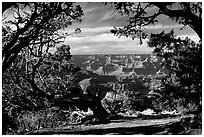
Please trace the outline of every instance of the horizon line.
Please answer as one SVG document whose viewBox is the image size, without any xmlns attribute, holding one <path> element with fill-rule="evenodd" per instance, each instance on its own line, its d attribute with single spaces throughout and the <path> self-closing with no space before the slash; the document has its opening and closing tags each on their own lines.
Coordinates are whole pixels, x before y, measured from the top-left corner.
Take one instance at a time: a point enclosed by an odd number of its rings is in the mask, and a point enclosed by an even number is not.
<svg viewBox="0 0 204 137">
<path fill-rule="evenodd" d="M 92 53 L 88 54 L 69 54 L 72 55 L 144 55 L 155 54 L 152 52 L 150 53 L 97 53 L 99 54 L 96 53 L 92 54 L 94 53 L 90 54 Z"/>
</svg>

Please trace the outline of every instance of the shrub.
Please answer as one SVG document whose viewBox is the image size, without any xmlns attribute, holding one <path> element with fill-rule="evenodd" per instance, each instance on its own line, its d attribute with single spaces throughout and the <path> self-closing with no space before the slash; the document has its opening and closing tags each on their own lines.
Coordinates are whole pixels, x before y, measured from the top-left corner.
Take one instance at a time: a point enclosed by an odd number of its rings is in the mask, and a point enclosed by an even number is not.
<svg viewBox="0 0 204 137">
<path fill-rule="evenodd" d="M 52 108 L 48 108 L 36 111 L 25 111 L 20 114 L 18 118 L 19 124 L 19 130 L 18 128 L 19 133 L 31 132 L 37 130 L 41 129 L 42 128 L 54 128 L 67 124 L 69 121 L 69 117 L 70 113 L 67 114 L 63 112 L 60 108 L 54 107 Z"/>
<path fill-rule="evenodd" d="M 111 98 L 106 97 L 106 98 L 103 99 L 105 108 L 106 109 L 112 114 L 124 113 L 128 113 L 130 114 L 135 112 L 136 111 L 142 111 L 146 109 L 147 108 L 154 109 L 153 104 L 152 106 L 152 101 L 148 99 L 145 95 L 143 95 L 138 92 L 129 91 L 126 91 L 117 93 L 114 94 L 116 95 Z"/>
</svg>

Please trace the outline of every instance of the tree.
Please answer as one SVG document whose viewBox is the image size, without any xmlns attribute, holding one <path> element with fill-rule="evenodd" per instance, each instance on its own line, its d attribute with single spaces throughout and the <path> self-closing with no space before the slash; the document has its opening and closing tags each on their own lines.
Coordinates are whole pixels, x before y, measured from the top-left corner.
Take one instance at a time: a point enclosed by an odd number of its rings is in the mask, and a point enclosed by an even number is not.
<svg viewBox="0 0 204 137">
<path fill-rule="evenodd" d="M 159 15 L 164 15 L 168 17 L 172 20 L 179 23 L 180 24 L 191 27 L 198 35 L 201 40 L 202 38 L 202 3 L 200 2 L 195 3 L 191 2 L 153 2 L 143 3 L 145 2 L 131 3 L 124 2 L 120 3 L 112 3 L 116 11 L 117 11 L 123 15 L 129 15 L 128 24 L 121 28 L 116 28 L 110 31 L 116 35 L 123 36 L 131 37 L 133 39 L 137 37 L 139 37 L 141 41 L 143 37 L 144 39 L 148 36 L 144 28 L 148 25 L 153 25 L 158 21 L 157 17 L 161 16 Z"/>
<path fill-rule="evenodd" d="M 2 94 L 3 100 L 2 105 L 4 109 L 5 116 L 7 116 L 6 114 L 14 109 L 17 109 L 18 116 L 21 112 L 28 111 L 36 111 L 43 108 L 43 109 L 48 107 L 53 106 L 55 100 L 54 95 L 63 95 L 63 93 L 67 93 L 70 86 L 71 81 L 74 77 L 74 74 L 80 69 L 72 65 L 74 64 L 69 64 L 68 60 L 69 60 L 71 56 L 69 51 L 70 49 L 68 45 L 63 45 L 59 47 L 53 54 L 49 53 L 44 55 L 46 56 L 41 57 L 41 64 L 35 65 L 37 59 L 30 54 L 28 48 L 26 53 L 24 50 L 25 55 L 23 54 L 19 55 L 12 64 L 12 66 L 6 71 L 4 75 L 3 86 L 3 90 Z M 12 122 L 15 119 L 12 115 L 11 120 Z M 30 55 L 29 59 L 27 55 Z M 9 118 L 7 122 L 10 122 Z"/>
<path fill-rule="evenodd" d="M 27 96 L 33 95 L 33 98 L 42 98 L 49 97 L 46 95 L 50 95 L 57 91 L 66 92 L 66 91 L 70 86 L 71 81 L 73 78 L 75 73 L 80 69 L 75 67 L 67 61 L 71 58 L 71 56 L 69 51 L 70 49 L 68 45 L 63 45 L 59 47 L 58 47 L 56 51 L 53 54 L 49 53 L 44 54 L 38 58 L 34 56 L 29 52 L 30 50 L 28 49 L 23 52 L 21 52 L 22 54 L 17 57 L 10 68 L 8 70 L 9 73 L 5 72 L 5 77 L 4 75 L 5 80 L 3 86 L 4 89 L 8 89 L 8 87 L 12 85 L 10 84 L 12 83 L 14 87 L 11 87 L 11 91 L 9 90 L 4 92 L 8 92 L 12 93 L 12 89 L 16 88 L 20 90 L 21 90 L 25 91 L 17 94 L 21 94 L 25 95 L 26 92 Z M 36 51 L 40 51 L 42 50 L 38 50 Z"/>
<path fill-rule="evenodd" d="M 63 42 L 67 36 L 72 35 L 67 33 L 65 34 L 59 33 L 58 29 L 59 30 L 67 27 L 76 21 L 81 21 L 80 17 L 83 15 L 83 12 L 79 6 L 72 3 L 9 3 L 12 11 L 14 16 L 4 20 L 3 25 L 3 50 L 2 48 L 3 56 L 3 72 L 5 80 L 3 85 L 6 92 L 9 87 L 12 94 L 14 87 L 18 87 L 17 88 L 42 97 L 46 95 L 46 90 L 41 86 L 37 85 L 39 80 L 36 80 L 37 76 L 40 76 L 38 72 L 40 67 L 44 65 L 44 60 L 49 52 L 49 49 L 54 47 L 58 44 L 63 43 Z M 67 59 L 71 58 L 68 47 L 67 56 L 66 54 Z M 10 77 L 12 82 L 8 85 L 6 80 L 10 81 L 8 77 Z M 74 33 L 81 32 L 77 28 Z"/>
<path fill-rule="evenodd" d="M 172 31 L 166 34 L 162 32 L 158 34 L 152 34 L 149 43 L 148 43 L 150 47 L 154 47 L 154 53 L 163 59 L 162 65 L 170 72 L 165 76 L 163 78 L 160 83 L 159 87 L 156 89 L 151 89 L 163 95 L 162 102 L 166 102 L 165 106 L 166 105 L 170 106 L 171 108 L 175 109 L 176 105 L 183 106 L 193 112 L 197 107 L 201 105 L 202 89 L 202 45 L 200 41 L 200 43 L 196 43 L 187 38 L 185 39 L 176 38 L 176 37 Z"/>
<path fill-rule="evenodd" d="M 96 90 L 89 90 L 85 91 L 88 93 L 84 93 L 84 92 L 81 88 L 75 87 L 69 88 L 66 93 L 62 96 L 56 99 L 54 103 L 55 103 L 55 105 L 59 106 L 63 109 L 67 109 L 70 107 L 74 106 L 86 112 L 88 109 L 89 107 L 93 112 L 93 116 L 89 118 L 91 118 L 94 117 L 98 119 L 98 122 L 102 122 L 106 121 L 107 122 L 109 114 L 104 108 L 102 105 L 101 101 L 104 97 L 107 92 L 112 89 L 106 87 L 102 85 L 98 85 Z M 95 95 L 92 94 L 95 93 Z M 104 89 L 101 89 L 102 88 Z M 86 118 L 85 119 L 86 121 Z"/>
<path fill-rule="evenodd" d="M 3 56 L 2 65 L 2 71 L 5 72 L 11 65 L 20 52 L 24 47 L 28 47 L 33 45 L 37 46 L 42 45 L 46 45 L 48 48 L 50 45 L 54 45 L 60 42 L 64 38 L 65 38 L 67 34 L 59 35 L 58 30 L 65 28 L 69 26 L 74 22 L 81 22 L 81 16 L 83 15 L 83 11 L 79 5 L 75 5 L 72 3 L 38 3 L 12 3 L 7 9 L 11 8 L 13 12 L 13 18 L 8 18 L 4 19 L 3 26 L 3 33 L 2 58 Z M 5 4 L 9 4 L 7 3 L 3 3 L 3 8 Z"/>
<path fill-rule="evenodd" d="M 66 37 L 72 34 L 80 32 L 80 29 L 76 29 L 74 33 L 69 34 L 60 32 L 60 30 L 69 26 L 74 22 L 81 22 L 81 16 L 84 14 L 80 6 L 73 3 L 36 3 L 3 3 L 3 12 L 2 39 L 2 56 L 3 86 L 3 112 L 8 113 L 7 110 L 9 111 L 13 108 L 20 107 L 20 110 L 31 110 L 35 108 L 40 106 L 44 107 L 47 102 L 44 97 L 48 95 L 45 86 L 43 87 L 40 81 L 40 67 L 45 66 L 45 60 L 51 48 L 63 43 Z M 69 45 L 62 46 L 68 49 L 63 51 L 66 55 L 61 54 L 57 56 L 65 56 L 67 60 L 71 57 L 69 50 Z M 5 11 L 10 10 L 11 16 Z"/>
<path fill-rule="evenodd" d="M 175 105 L 182 105 L 190 110 L 192 105 L 196 105 L 191 109 L 195 109 L 201 105 L 202 77 L 201 79 L 202 69 L 202 51 L 201 49 L 202 45 L 201 41 L 198 43 L 196 43 L 187 38 L 183 40 L 175 36 L 173 31 L 168 33 L 162 32 L 158 34 L 153 34 L 149 35 L 149 41 L 148 46 L 154 48 L 154 53 L 158 56 L 162 57 L 163 61 L 163 66 L 168 69 L 169 73 L 166 77 L 164 76 L 162 80 L 160 76 L 157 85 L 151 87 L 157 87 L 157 89 L 150 89 L 156 92 L 161 92 L 163 102 L 164 104 L 166 100 L 169 106 L 175 108 Z M 136 3 L 126 3 L 112 3 L 116 11 L 117 11 L 123 15 L 129 16 L 128 23 L 124 27 L 112 29 L 111 32 L 118 36 L 122 36 L 131 37 L 134 41 L 134 38 L 140 38 L 140 41 L 148 37 L 148 33 L 145 30 L 145 26 L 153 25 L 159 20 L 157 19 L 160 15 L 164 15 L 168 17 L 172 20 L 178 23 L 183 25 L 183 27 L 188 26 L 192 28 L 197 34 L 202 41 L 202 3 L 198 2 L 197 3 L 189 2 L 170 2 L 166 3 L 162 2 L 150 2 L 146 3 L 142 2 Z"/>
<path fill-rule="evenodd" d="M 56 53 L 55 51 L 52 55 L 50 52 L 44 60 L 43 63 L 44 64 L 39 67 L 39 70 L 37 74 L 37 78 L 38 80 L 36 84 L 40 87 L 45 91 L 49 92 L 49 94 L 59 94 L 63 95 L 64 93 L 68 92 L 69 87 L 70 88 L 75 75 L 80 69 L 79 67 L 76 67 L 68 62 L 71 57 L 72 57 L 70 54 L 70 48 L 68 45 L 64 45 L 63 43 L 63 45 L 57 48 Z"/>
</svg>

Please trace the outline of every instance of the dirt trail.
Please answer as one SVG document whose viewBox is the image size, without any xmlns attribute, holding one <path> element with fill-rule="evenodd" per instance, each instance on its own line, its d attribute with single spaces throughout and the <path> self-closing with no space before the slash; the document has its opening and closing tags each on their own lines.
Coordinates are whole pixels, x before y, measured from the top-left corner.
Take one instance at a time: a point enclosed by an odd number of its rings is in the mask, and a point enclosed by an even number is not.
<svg viewBox="0 0 204 137">
<path fill-rule="evenodd" d="M 42 134 L 46 135 L 53 134 L 66 134 L 85 135 L 98 135 L 107 134 L 105 135 L 116 134 L 128 135 L 135 134 L 142 134 L 146 135 L 155 134 L 164 134 L 166 128 L 171 125 L 174 124 L 179 123 L 180 119 L 180 117 L 172 117 L 174 118 L 156 119 L 149 119 L 147 120 L 131 118 L 126 118 L 115 120 L 111 120 L 110 122 L 106 124 L 88 125 L 71 125 L 55 129 L 45 129 L 39 130 L 28 134 L 37 134 L 42 135 Z"/>
</svg>

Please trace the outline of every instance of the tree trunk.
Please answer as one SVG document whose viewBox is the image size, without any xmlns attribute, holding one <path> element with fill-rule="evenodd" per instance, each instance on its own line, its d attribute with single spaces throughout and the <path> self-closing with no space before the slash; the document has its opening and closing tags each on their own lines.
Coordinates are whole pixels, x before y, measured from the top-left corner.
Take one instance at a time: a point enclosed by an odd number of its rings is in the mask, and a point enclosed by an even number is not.
<svg viewBox="0 0 204 137">
<path fill-rule="evenodd" d="M 56 106 L 68 108 L 70 106 L 76 106 L 84 111 L 87 111 L 89 107 L 93 112 L 94 116 L 100 119 L 102 118 L 104 119 L 108 117 L 108 113 L 103 107 L 101 103 L 101 100 L 99 99 L 93 98 L 88 95 L 83 94 L 80 94 L 76 95 L 68 95 L 62 99 L 60 99 L 53 104 Z"/>
</svg>

